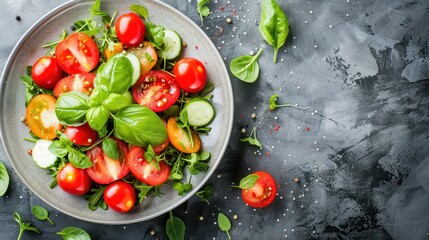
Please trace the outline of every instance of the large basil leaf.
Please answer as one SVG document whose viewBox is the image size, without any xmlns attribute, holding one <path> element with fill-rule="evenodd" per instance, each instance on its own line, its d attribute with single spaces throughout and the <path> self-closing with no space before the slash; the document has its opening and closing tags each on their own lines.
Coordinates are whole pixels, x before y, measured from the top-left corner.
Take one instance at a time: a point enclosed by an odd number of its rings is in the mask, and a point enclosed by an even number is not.
<svg viewBox="0 0 429 240">
<path fill-rule="evenodd" d="M 107 91 L 109 90 L 107 89 L 103 86 L 103 87 L 93 89 L 93 90 L 90 96 L 90 106 L 92 107 L 100 105 L 104 100 L 108 98 L 109 94 Z"/>
<path fill-rule="evenodd" d="M 258 59 L 262 51 L 262 47 L 255 56 L 248 56 L 246 55 L 237 57 L 230 62 L 230 70 L 233 75 L 239 79 L 243 81 L 248 83 L 252 83 L 256 81 L 259 75 L 259 68 Z"/>
<path fill-rule="evenodd" d="M 76 227 L 67 227 L 56 233 L 61 236 L 63 239 L 64 240 L 91 240 L 91 238 L 89 234 L 84 230 Z"/>
<path fill-rule="evenodd" d="M 278 49 L 283 46 L 285 42 L 289 32 L 289 23 L 287 18 L 285 14 L 278 4 L 276 0 L 261 0 L 261 13 L 259 27 L 260 32 L 263 37 L 267 43 L 274 47 L 274 63 L 276 62 Z"/>
<path fill-rule="evenodd" d="M 103 105 L 91 108 L 87 111 L 86 118 L 91 128 L 97 131 L 101 130 L 105 125 L 108 119 L 110 113 L 108 109 L 108 108 Z"/>
<path fill-rule="evenodd" d="M 55 112 L 57 117 L 61 123 L 68 125 L 78 125 L 83 123 L 86 121 L 85 116 L 89 108 L 89 97 L 81 92 L 75 91 L 71 91 L 73 92 L 68 92 L 61 94 L 59 98 L 57 99 Z"/>
<path fill-rule="evenodd" d="M 167 132 L 165 126 L 163 122 L 158 115 L 148 108 L 137 104 L 133 104 L 119 110 L 114 117 L 114 135 L 118 138 L 135 145 L 141 146 L 154 145 L 158 145 L 164 142 L 167 138 Z"/>
<path fill-rule="evenodd" d="M 126 106 L 131 104 L 133 100 L 124 95 L 113 93 L 109 95 L 107 99 L 103 101 L 103 105 L 107 107 L 111 112 L 115 112 Z"/>
<path fill-rule="evenodd" d="M 1 161 L 0 164 L 0 196 L 3 196 L 6 192 L 8 188 L 10 180 L 8 172 L 5 166 Z"/>
<path fill-rule="evenodd" d="M 112 58 L 98 70 L 94 83 L 94 88 L 99 88 L 104 87 L 110 93 L 124 94 L 128 90 L 132 83 L 132 79 L 133 69 L 130 61 L 126 57 L 122 57 Z"/>
</svg>

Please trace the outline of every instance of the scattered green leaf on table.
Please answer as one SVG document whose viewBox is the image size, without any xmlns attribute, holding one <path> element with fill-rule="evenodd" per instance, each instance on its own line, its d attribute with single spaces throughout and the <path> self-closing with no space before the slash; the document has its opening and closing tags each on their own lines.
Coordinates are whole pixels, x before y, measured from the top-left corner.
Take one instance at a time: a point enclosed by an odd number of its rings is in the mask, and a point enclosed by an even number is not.
<svg viewBox="0 0 429 240">
<path fill-rule="evenodd" d="M 85 231 L 82 229 L 75 227 L 67 227 L 56 233 L 62 237 L 63 237 L 63 240 L 91 240 L 91 238 L 89 234 Z"/>
<path fill-rule="evenodd" d="M 55 224 L 49 217 L 49 211 L 41 206 L 36 205 L 32 207 L 32 212 L 34 216 L 38 219 L 42 221 L 48 220 L 52 225 L 56 225 Z"/>
<path fill-rule="evenodd" d="M 243 81 L 248 83 L 252 83 L 256 81 L 259 75 L 259 66 L 257 61 L 262 51 L 262 49 L 260 49 L 256 55 L 252 56 L 240 56 L 234 59 L 230 62 L 230 70 L 233 75 L 239 79 Z"/>
<path fill-rule="evenodd" d="M 262 144 L 260 142 L 257 138 L 256 127 L 254 127 L 251 132 L 249 136 L 245 138 L 241 138 L 240 141 L 244 142 L 248 142 L 252 145 L 256 146 L 260 148 L 262 148 Z"/>
<path fill-rule="evenodd" d="M 208 6 L 205 5 L 211 2 L 209 1 L 211 0 L 198 0 L 197 6 L 197 10 L 200 16 L 201 20 L 201 24 L 203 24 L 203 17 L 207 17 L 210 13 L 210 10 Z"/>
<path fill-rule="evenodd" d="M 231 228 L 231 223 L 227 216 L 222 213 L 219 213 L 218 216 L 218 225 L 221 230 L 227 233 L 228 237 L 228 239 L 231 239 L 231 237 L 229 233 L 229 231 Z"/>
<path fill-rule="evenodd" d="M 288 19 L 276 0 L 261 0 L 261 13 L 259 25 L 259 29 L 262 36 L 268 44 L 274 47 L 274 63 L 276 62 L 278 50 L 283 46 L 285 42 L 289 32 L 289 24 Z"/>
<path fill-rule="evenodd" d="M 269 102 L 269 108 L 271 111 L 277 108 L 282 107 L 290 107 L 298 109 L 305 110 L 309 108 L 310 107 L 299 107 L 295 105 L 293 105 L 289 103 L 280 104 L 280 105 L 276 103 L 278 95 L 279 94 L 274 94 L 270 97 Z"/>
<path fill-rule="evenodd" d="M 0 196 L 3 196 L 6 192 L 8 188 L 9 185 L 10 179 L 8 172 L 5 166 L 1 161 L 0 163 Z"/>
<path fill-rule="evenodd" d="M 196 195 L 201 198 L 201 200 L 206 202 L 208 205 L 209 203 L 208 199 L 212 197 L 214 193 L 214 189 L 213 185 L 206 185 L 202 190 L 197 192 Z"/>
<path fill-rule="evenodd" d="M 19 229 L 19 234 L 17 238 L 17 240 L 20 240 L 23 232 L 26 231 L 32 231 L 38 233 L 36 234 L 40 234 L 40 231 L 38 229 L 31 225 L 31 223 L 22 222 L 22 219 L 19 213 L 15 212 L 14 215 L 14 219 L 17 223 L 18 222 L 20 230 Z"/>
<path fill-rule="evenodd" d="M 167 221 L 166 226 L 166 232 L 169 239 L 170 240 L 181 240 L 185 239 L 185 229 L 186 231 L 185 225 L 181 219 L 177 217 L 173 216 L 172 212 L 170 210 L 170 217 Z"/>
</svg>

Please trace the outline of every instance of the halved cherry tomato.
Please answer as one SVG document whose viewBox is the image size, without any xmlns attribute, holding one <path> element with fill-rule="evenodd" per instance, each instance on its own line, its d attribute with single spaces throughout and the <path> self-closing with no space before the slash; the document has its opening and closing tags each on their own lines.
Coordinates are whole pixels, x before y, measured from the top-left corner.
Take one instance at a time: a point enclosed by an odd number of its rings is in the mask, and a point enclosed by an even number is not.
<svg viewBox="0 0 429 240">
<path fill-rule="evenodd" d="M 202 90 L 206 83 L 207 75 L 206 70 L 202 62 L 194 58 L 183 58 L 176 63 L 173 69 L 173 74 L 175 75 L 176 81 L 181 89 L 187 92 L 192 93 L 196 93 Z"/>
<path fill-rule="evenodd" d="M 54 96 L 58 98 L 62 93 L 72 91 L 79 91 L 84 93 L 88 95 L 90 95 L 93 89 L 93 83 L 96 75 L 92 73 L 80 73 L 78 74 L 72 75 L 64 78 L 59 81 L 55 86 L 54 90 L 53 91 Z"/>
<path fill-rule="evenodd" d="M 129 48 L 128 51 L 136 55 L 139 59 L 142 67 L 141 70 L 141 75 L 142 75 L 150 71 L 155 65 L 158 59 L 158 56 L 155 49 L 152 44 L 148 41 L 144 41 L 142 44 L 142 47 L 137 47 Z"/>
<path fill-rule="evenodd" d="M 130 184 L 123 181 L 117 181 L 112 183 L 104 190 L 104 194 L 103 196 L 104 200 L 109 207 L 113 210 L 124 213 L 130 211 L 133 207 L 135 203 L 136 199 L 136 193 L 134 187 Z"/>
<path fill-rule="evenodd" d="M 90 146 L 94 144 L 98 139 L 98 132 L 94 130 L 90 127 L 88 123 L 86 123 L 80 126 L 69 126 L 64 130 L 64 134 L 67 135 L 70 140 L 75 144 L 82 146 Z"/>
<path fill-rule="evenodd" d="M 143 20 L 136 14 L 132 12 L 120 15 L 117 20 L 115 26 L 116 33 L 119 40 L 125 45 L 132 47 L 138 46 L 143 40 L 145 36 L 146 30 L 145 23 L 144 25 Z"/>
<path fill-rule="evenodd" d="M 168 136 L 167 138 L 163 143 L 159 145 L 153 146 L 152 147 L 155 153 L 158 154 L 162 153 L 167 147 L 168 146 L 170 141 L 169 142 Z M 165 121 L 163 121 L 165 126 L 166 128 L 167 126 L 167 125 Z"/>
<path fill-rule="evenodd" d="M 276 183 L 273 177 L 267 172 L 260 171 L 253 173 L 259 176 L 259 177 L 254 186 L 249 189 L 242 189 L 242 197 L 245 203 L 252 207 L 257 208 L 261 208 L 265 207 L 269 205 L 274 201 L 276 194 L 277 190 Z"/>
<path fill-rule="evenodd" d="M 185 130 L 184 130 L 177 125 L 177 123 L 176 118 L 173 117 L 168 120 L 167 125 L 167 129 L 168 137 L 172 145 L 178 150 L 185 153 L 191 153 L 198 152 L 201 146 L 201 142 L 200 138 L 198 134 L 191 130 L 192 140 L 191 142 L 191 140 Z"/>
<path fill-rule="evenodd" d="M 148 107 L 155 112 L 161 112 L 167 109 L 175 103 L 178 99 L 180 95 L 180 90 L 177 84 L 172 76 L 168 73 L 164 71 L 158 70 L 153 70 L 140 77 L 140 78 L 132 88 L 132 93 L 135 101 L 139 104 Z"/>
<path fill-rule="evenodd" d="M 34 134 L 40 138 L 50 140 L 56 138 L 56 131 L 59 131 L 63 128 L 55 114 L 56 99 L 50 95 L 46 94 L 41 94 L 32 98 L 28 104 L 26 110 L 26 122 L 30 129 Z"/>
<path fill-rule="evenodd" d="M 113 44 L 112 48 L 107 47 L 104 52 L 104 57 L 108 60 L 113 56 L 117 54 L 122 52 L 124 50 L 123 48 L 123 44 L 120 42 Z"/>
<path fill-rule="evenodd" d="M 59 65 L 56 58 L 48 56 L 45 56 L 40 58 L 34 63 L 32 67 L 32 71 L 31 75 L 35 83 L 40 87 L 48 89 L 53 89 L 58 81 L 64 76 L 64 72 Z"/>
<path fill-rule="evenodd" d="M 57 46 L 55 52 L 56 57 L 61 68 L 66 72 L 70 74 L 74 74 L 78 73 L 89 72 L 95 68 L 98 64 L 99 60 L 99 52 L 96 44 L 93 39 L 84 33 L 77 32 L 70 35 L 65 39 L 60 42 Z"/>
<path fill-rule="evenodd" d="M 72 163 L 68 163 L 62 168 L 61 168 L 57 175 L 57 180 L 58 184 L 64 191 L 74 195 L 82 195 L 86 193 L 90 190 L 92 182 L 85 169 L 76 168 L 70 164 Z"/>
<path fill-rule="evenodd" d="M 170 174 L 171 167 L 163 161 L 159 161 L 159 171 L 157 168 L 155 160 L 151 161 L 150 163 L 145 159 L 144 154 L 145 152 L 143 148 L 136 146 L 134 146 L 130 151 L 127 156 L 127 161 L 129 168 L 131 172 L 136 178 L 145 183 L 151 186 L 159 185 L 165 182 L 168 178 Z"/>
<path fill-rule="evenodd" d="M 128 151 L 128 146 L 122 141 L 115 138 L 111 138 L 115 140 L 117 147 L 119 151 L 120 155 L 119 159 L 112 159 L 105 154 L 100 146 L 96 146 L 93 148 L 87 151 L 86 155 L 93 162 L 93 167 L 87 168 L 86 170 L 89 176 L 96 182 L 100 184 L 108 184 L 124 177 L 129 173 L 129 169 L 126 162 Z"/>
</svg>

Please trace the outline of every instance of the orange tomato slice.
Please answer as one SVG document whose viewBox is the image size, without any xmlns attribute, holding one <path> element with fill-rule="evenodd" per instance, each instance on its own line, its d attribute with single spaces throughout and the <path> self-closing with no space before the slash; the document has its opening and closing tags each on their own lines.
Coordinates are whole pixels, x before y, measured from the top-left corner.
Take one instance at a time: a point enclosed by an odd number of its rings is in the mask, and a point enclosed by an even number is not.
<svg viewBox="0 0 429 240">
<path fill-rule="evenodd" d="M 141 75 L 142 75 L 150 71 L 155 65 L 158 59 L 158 57 L 155 49 L 153 45 L 148 41 L 144 41 L 141 47 L 137 47 L 129 48 L 128 52 L 130 52 L 136 55 L 139 59 L 142 67 L 141 70 Z"/>
<path fill-rule="evenodd" d="M 167 124 L 167 128 L 168 140 L 169 138 L 171 144 L 178 150 L 185 153 L 193 153 L 198 152 L 201 146 L 201 141 L 199 135 L 195 132 L 191 130 L 192 140 L 189 137 L 185 130 L 184 130 L 177 125 L 176 118 L 173 117 L 168 120 Z"/>
<path fill-rule="evenodd" d="M 37 136 L 42 139 L 46 139 L 50 140 L 56 138 L 56 131 L 62 130 L 62 126 L 56 116 L 55 111 L 56 100 L 53 96 L 46 94 L 42 94 L 34 97 L 30 100 L 26 109 L 26 120 L 29 127 L 32 132 Z"/>
</svg>

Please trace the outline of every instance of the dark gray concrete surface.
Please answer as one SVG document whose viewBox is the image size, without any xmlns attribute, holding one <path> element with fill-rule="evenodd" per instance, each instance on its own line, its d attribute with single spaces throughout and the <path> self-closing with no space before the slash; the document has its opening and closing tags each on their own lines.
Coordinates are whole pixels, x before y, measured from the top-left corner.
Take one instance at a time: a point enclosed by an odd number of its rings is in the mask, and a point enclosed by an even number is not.
<svg viewBox="0 0 429 240">
<path fill-rule="evenodd" d="M 263 48 L 259 62 L 261 70 L 259 79 L 254 84 L 246 84 L 231 76 L 235 99 L 235 123 L 228 149 L 219 167 L 209 182 L 215 186 L 216 194 L 208 205 L 195 196 L 173 212 L 186 223 L 186 239 L 227 239 L 216 224 L 217 214 L 223 211 L 232 221 L 231 235 L 233 239 L 429 239 L 429 57 L 429 1 L 351 0 L 308 1 L 284 0 L 279 1 L 289 18 L 291 31 L 285 45 L 279 52 L 277 64 L 272 63 L 272 48 L 264 42 L 258 31 L 260 8 L 258 1 L 217 0 L 209 4 L 212 14 L 204 20 L 204 30 L 218 48 L 227 65 L 235 57 Z M 23 185 L 11 167 L 3 149 L 0 147 L 0 160 L 7 166 L 12 180 L 7 196 L 0 198 L 0 239 L 16 239 L 19 229 L 13 218 L 13 211 L 19 211 L 26 221 L 30 221 L 43 232 L 41 236 L 26 232 L 22 239 L 60 239 L 55 233 L 67 226 L 83 227 L 94 239 L 166 239 L 165 230 L 166 215 L 142 223 L 120 226 L 99 225 L 74 219 L 50 208 Z M 6 0 L 0 9 L 0 71 L 18 39 L 34 22 L 50 10 L 65 1 Z M 265 209 L 254 210 L 242 202 L 240 190 L 228 188 L 246 175 L 257 170 L 263 170 L 271 173 L 276 179 L 280 188 L 274 203 Z M 173 6 L 200 25 L 200 20 L 196 10 L 196 0 L 184 1 L 163 1 Z M 311 107 L 307 110 L 282 108 L 269 112 L 268 99 L 274 93 L 279 94 L 279 102 L 287 102 Z M 56 225 L 38 221 L 31 214 L 32 205 L 41 205 L 49 209 Z M 258 135 L 264 149 L 260 150 L 238 140 L 248 134 L 254 126 L 258 128 Z M 250 117 L 253 112 L 257 115 L 256 120 Z M 233 20 L 231 24 L 226 23 L 227 17 Z M 21 16 L 21 21 L 14 20 L 17 15 Z"/>
</svg>

